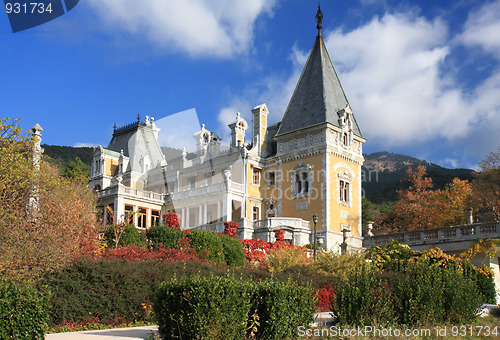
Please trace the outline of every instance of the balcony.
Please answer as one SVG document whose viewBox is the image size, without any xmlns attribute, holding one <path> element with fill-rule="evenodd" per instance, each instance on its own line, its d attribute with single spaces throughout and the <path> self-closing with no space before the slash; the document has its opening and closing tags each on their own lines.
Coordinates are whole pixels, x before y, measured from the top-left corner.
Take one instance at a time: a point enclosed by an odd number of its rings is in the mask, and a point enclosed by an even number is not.
<svg viewBox="0 0 500 340">
<path fill-rule="evenodd" d="M 164 203 L 166 195 L 149 191 L 142 190 L 129 187 L 120 184 L 116 186 L 107 188 L 98 192 L 98 197 L 99 199 L 115 195 L 121 195 L 126 196 L 132 198 L 136 198 L 149 200 L 158 203 Z"/>
<path fill-rule="evenodd" d="M 283 217 L 270 217 L 265 219 L 253 222 L 254 231 L 261 228 L 266 228 L 269 230 L 279 229 L 288 227 L 294 229 L 305 229 L 310 230 L 310 222 L 299 218 Z"/>
<path fill-rule="evenodd" d="M 230 190 L 241 192 L 243 191 L 243 185 L 229 180 L 230 181 L 216 183 L 211 185 L 198 187 L 184 190 L 179 192 L 174 192 L 170 193 L 171 201 L 179 201 L 187 199 L 200 197 L 220 193 L 226 192 Z"/>
</svg>

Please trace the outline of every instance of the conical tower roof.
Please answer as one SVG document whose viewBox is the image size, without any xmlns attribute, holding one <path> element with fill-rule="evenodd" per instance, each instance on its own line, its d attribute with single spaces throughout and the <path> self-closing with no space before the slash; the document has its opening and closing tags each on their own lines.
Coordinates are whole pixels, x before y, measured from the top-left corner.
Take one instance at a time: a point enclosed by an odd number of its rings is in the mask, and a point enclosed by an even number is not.
<svg viewBox="0 0 500 340">
<path fill-rule="evenodd" d="M 318 125 L 325 123 L 330 123 L 339 127 L 339 119 L 338 112 L 346 108 L 348 101 L 324 43 L 321 33 L 321 16 L 318 20 L 318 34 L 293 94 L 291 98 L 276 136 L 282 135 L 293 131 Z M 353 131 L 355 135 L 363 137 L 354 117 L 353 115 Z M 319 9 L 317 17 L 322 13 Z"/>
</svg>

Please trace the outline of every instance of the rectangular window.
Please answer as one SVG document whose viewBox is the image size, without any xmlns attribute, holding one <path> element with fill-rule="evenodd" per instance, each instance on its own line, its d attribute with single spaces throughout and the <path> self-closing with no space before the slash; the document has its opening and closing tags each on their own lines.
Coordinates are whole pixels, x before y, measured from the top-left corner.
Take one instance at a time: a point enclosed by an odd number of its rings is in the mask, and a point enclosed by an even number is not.
<svg viewBox="0 0 500 340">
<path fill-rule="evenodd" d="M 151 220 L 150 227 L 156 226 L 159 225 L 160 221 L 160 211 L 155 210 L 151 210 Z"/>
<path fill-rule="evenodd" d="M 140 228 L 146 228 L 147 226 L 147 209 L 143 208 L 139 208 L 137 212 L 137 227 Z"/>
<path fill-rule="evenodd" d="M 267 173 L 268 177 L 268 186 L 275 186 L 276 184 L 276 173 L 274 172 L 269 172 Z"/>
<path fill-rule="evenodd" d="M 253 209 L 253 220 L 256 221 L 260 220 L 260 214 L 259 207 L 254 206 Z"/>
<path fill-rule="evenodd" d="M 339 191 L 340 189 L 339 195 L 341 203 L 342 202 L 349 202 L 350 197 L 349 196 L 349 183 L 342 180 L 340 180 Z"/>
<path fill-rule="evenodd" d="M 260 181 L 261 169 L 259 169 L 254 167 L 252 168 L 253 170 L 252 183 L 255 185 L 260 185 Z"/>
<path fill-rule="evenodd" d="M 196 186 L 196 176 L 195 176 L 188 178 L 188 188 L 190 189 L 194 189 Z"/>
<path fill-rule="evenodd" d="M 205 183 L 208 187 L 209 186 L 213 184 L 213 175 L 211 174 L 206 174 L 205 179 Z"/>
<path fill-rule="evenodd" d="M 125 222 L 128 224 L 134 224 L 134 219 L 133 215 L 134 207 L 130 205 L 125 205 Z"/>
</svg>

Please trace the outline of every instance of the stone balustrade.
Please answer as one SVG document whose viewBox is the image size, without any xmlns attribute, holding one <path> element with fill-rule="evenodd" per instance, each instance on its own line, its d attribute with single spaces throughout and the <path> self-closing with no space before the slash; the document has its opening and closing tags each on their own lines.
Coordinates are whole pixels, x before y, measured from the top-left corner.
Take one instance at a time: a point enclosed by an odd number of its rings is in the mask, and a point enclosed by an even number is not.
<svg viewBox="0 0 500 340">
<path fill-rule="evenodd" d="M 394 239 L 400 242 L 411 246 L 416 245 L 435 244 L 465 241 L 472 241 L 476 239 L 491 238 L 500 238 L 500 222 L 490 222 L 488 223 L 479 223 L 475 224 L 454 226 L 416 231 L 412 231 L 372 236 L 365 236 L 364 241 L 364 247 L 369 248 L 376 246 L 382 246 L 388 244 Z"/>
<path fill-rule="evenodd" d="M 166 196 L 166 194 L 155 193 L 155 192 L 138 189 L 133 188 L 122 185 L 118 185 L 116 186 L 107 188 L 98 192 L 98 198 L 103 198 L 112 195 L 120 194 L 136 198 L 142 198 L 155 201 L 159 203 L 164 203 Z"/>
</svg>

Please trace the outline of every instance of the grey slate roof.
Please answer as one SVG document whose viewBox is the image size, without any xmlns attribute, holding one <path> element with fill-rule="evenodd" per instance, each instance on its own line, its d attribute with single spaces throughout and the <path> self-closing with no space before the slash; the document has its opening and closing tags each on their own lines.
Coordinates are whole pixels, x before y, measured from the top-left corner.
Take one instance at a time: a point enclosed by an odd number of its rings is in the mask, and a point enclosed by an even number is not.
<svg viewBox="0 0 500 340">
<path fill-rule="evenodd" d="M 109 150 L 120 153 L 122 149 L 125 156 L 130 157 L 129 167 L 126 171 L 142 172 L 141 159 L 147 155 L 149 156 L 151 168 L 158 166 L 163 161 L 164 156 L 160 147 L 154 135 L 154 131 L 149 127 L 139 124 L 135 124 L 129 128 L 125 129 L 116 130 L 107 148 Z"/>
<path fill-rule="evenodd" d="M 319 33 L 314 44 L 290 101 L 276 136 L 282 135 L 297 130 L 328 122 L 339 127 L 338 117 L 337 113 L 347 106 L 348 102 L 323 40 L 322 36 Z M 353 133 L 361 137 L 363 137 L 353 115 Z"/>
</svg>

